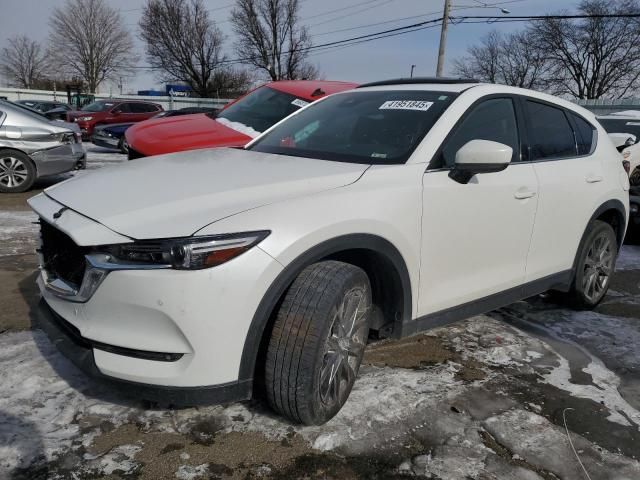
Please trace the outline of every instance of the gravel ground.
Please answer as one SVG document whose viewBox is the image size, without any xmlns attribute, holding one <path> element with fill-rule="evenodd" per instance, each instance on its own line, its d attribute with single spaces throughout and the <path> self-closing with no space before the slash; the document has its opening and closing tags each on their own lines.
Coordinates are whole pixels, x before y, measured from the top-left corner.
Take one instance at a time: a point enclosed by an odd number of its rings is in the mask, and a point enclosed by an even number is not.
<svg viewBox="0 0 640 480">
<path fill-rule="evenodd" d="M 380 341 L 368 347 L 360 376 L 344 409 L 324 427 L 304 427 L 288 424 L 272 414 L 260 400 L 223 406 L 170 409 L 128 398 L 87 378 L 59 354 L 40 330 L 32 328 L 30 310 L 39 297 L 34 287 L 35 269 L 33 216 L 24 204 L 30 194 L 0 196 L 0 339 L 0 479 L 165 479 L 258 478 L 353 479 L 359 478 L 504 479 L 640 479 L 640 356 L 640 246 L 624 246 L 610 294 L 596 312 L 572 312 L 543 297 L 533 298 L 485 315 L 399 341 Z M 88 171 L 122 162 L 125 156 L 88 145 Z M 69 175 L 39 183 L 40 189 Z"/>
</svg>

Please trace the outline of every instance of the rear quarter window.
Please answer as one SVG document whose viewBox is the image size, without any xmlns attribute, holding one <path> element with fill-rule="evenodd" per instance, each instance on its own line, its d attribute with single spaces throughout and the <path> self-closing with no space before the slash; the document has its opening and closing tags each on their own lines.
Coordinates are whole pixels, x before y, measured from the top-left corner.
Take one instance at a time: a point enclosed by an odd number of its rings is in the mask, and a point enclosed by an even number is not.
<svg viewBox="0 0 640 480">
<path fill-rule="evenodd" d="M 531 160 L 541 160 L 567 158 L 577 156 L 577 147 L 573 129 L 563 109 L 531 100 L 526 100 L 526 111 L 529 129 L 528 134 Z"/>
<path fill-rule="evenodd" d="M 570 114 L 576 127 L 576 136 L 578 155 L 588 155 L 593 150 L 595 137 L 595 128 L 591 124 L 581 117 L 575 114 Z"/>
</svg>

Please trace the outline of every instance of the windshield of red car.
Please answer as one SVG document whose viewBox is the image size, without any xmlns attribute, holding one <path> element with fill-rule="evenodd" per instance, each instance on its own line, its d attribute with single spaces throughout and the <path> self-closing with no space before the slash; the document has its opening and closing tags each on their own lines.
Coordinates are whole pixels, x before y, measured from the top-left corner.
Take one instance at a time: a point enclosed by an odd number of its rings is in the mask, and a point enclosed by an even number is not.
<svg viewBox="0 0 640 480">
<path fill-rule="evenodd" d="M 282 119 L 310 102 L 286 93 L 264 86 L 255 90 L 223 110 L 217 114 L 210 114 L 211 117 L 217 119 L 224 119 L 230 122 L 235 122 L 261 133 Z"/>
<path fill-rule="evenodd" d="M 391 164 L 404 163 L 457 94 L 449 92 L 391 90 L 377 91 L 355 91 L 339 94 L 322 100 L 288 119 L 249 147 L 250 150 L 287 155 L 355 163 L 378 164 Z"/>
<path fill-rule="evenodd" d="M 88 104 L 80 109 L 83 111 L 94 112 L 98 112 L 105 111 L 111 108 L 114 104 L 113 102 L 108 102 L 99 101 Z"/>
</svg>

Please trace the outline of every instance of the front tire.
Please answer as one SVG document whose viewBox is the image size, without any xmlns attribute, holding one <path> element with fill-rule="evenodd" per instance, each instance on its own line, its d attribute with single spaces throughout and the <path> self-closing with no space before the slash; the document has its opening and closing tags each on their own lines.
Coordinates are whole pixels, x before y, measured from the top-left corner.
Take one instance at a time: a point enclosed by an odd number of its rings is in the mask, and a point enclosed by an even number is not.
<svg viewBox="0 0 640 480">
<path fill-rule="evenodd" d="M 267 398 L 272 408 L 293 421 L 309 425 L 323 424 L 334 416 L 345 403 L 352 388 L 364 353 L 369 331 L 371 304 L 371 289 L 368 277 L 363 270 L 350 264 L 336 261 L 324 261 L 309 266 L 302 271 L 288 290 L 278 311 L 266 353 L 265 380 Z"/>
<path fill-rule="evenodd" d="M 35 166 L 29 157 L 25 154 L 17 150 L 0 150 L 0 192 L 7 193 L 17 193 L 24 192 L 31 188 L 36 179 L 37 175 Z"/>
<path fill-rule="evenodd" d="M 611 225 L 605 222 L 596 220 L 590 229 L 582 245 L 577 259 L 575 277 L 569 295 L 570 305 L 577 309 L 593 309 L 600 303 L 605 296 L 609 288 L 612 275 L 614 271 L 618 248 L 616 235 Z"/>
</svg>

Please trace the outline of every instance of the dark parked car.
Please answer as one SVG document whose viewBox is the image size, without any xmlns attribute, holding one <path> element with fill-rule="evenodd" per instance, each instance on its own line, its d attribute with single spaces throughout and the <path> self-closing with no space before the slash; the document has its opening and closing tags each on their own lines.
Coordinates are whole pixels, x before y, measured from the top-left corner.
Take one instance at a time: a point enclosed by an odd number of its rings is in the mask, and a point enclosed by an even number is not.
<svg viewBox="0 0 640 480">
<path fill-rule="evenodd" d="M 29 100 L 19 100 L 14 103 L 26 106 L 43 114 L 50 120 L 61 120 L 66 121 L 68 112 L 74 109 L 66 103 L 55 101 Z"/>
<path fill-rule="evenodd" d="M 95 127 L 91 139 L 92 143 L 100 147 L 117 149 L 126 154 L 128 153 L 128 145 L 124 134 L 128 128 L 135 123 L 120 123 L 109 125 L 100 125 Z M 152 118 L 160 118 L 200 113 L 206 113 L 213 114 L 220 109 L 205 107 L 187 107 L 182 109 L 162 111 Z"/>
<path fill-rule="evenodd" d="M 67 111 L 72 110 L 71 106 L 65 103 L 56 101 L 28 100 L 18 100 L 14 103 L 16 103 L 27 106 L 42 113 L 46 113 L 54 109 L 63 109 Z"/>
<path fill-rule="evenodd" d="M 158 104 L 144 101 L 134 100 L 128 100 L 111 99 L 96 101 L 85 106 L 79 111 L 67 112 L 67 121 L 76 122 L 80 128 L 84 139 L 91 139 L 95 125 L 121 123 L 136 123 L 153 117 L 164 109 Z"/>
</svg>

